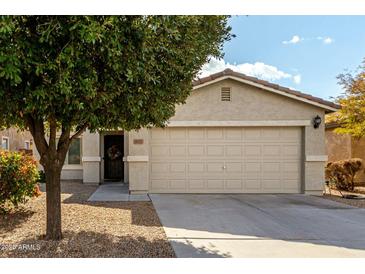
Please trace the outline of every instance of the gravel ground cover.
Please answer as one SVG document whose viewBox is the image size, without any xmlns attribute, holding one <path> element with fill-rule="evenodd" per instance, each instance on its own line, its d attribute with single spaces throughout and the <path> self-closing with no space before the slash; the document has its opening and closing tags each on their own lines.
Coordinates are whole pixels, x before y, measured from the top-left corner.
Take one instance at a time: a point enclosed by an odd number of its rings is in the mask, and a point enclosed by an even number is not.
<svg viewBox="0 0 365 274">
<path fill-rule="evenodd" d="M 352 206 L 361 208 L 365 208 L 365 198 L 363 199 L 347 199 L 342 197 L 340 192 L 336 190 L 333 189 L 329 192 L 328 188 L 326 188 L 326 194 L 322 196 L 323 198 L 327 199 L 346 204 Z M 359 191 L 356 187 L 356 192 L 352 193 L 350 192 L 342 191 L 342 194 L 354 194 L 358 195 L 363 196 L 365 197 L 365 195 L 362 194 L 363 188 L 360 188 Z"/>
<path fill-rule="evenodd" d="M 45 204 L 45 192 L 39 197 L 31 200 L 23 206 L 21 210 L 7 215 L 0 215 L 0 257 L 176 257 L 167 239 L 156 212 L 151 202 L 86 202 L 87 198 L 94 192 L 97 186 L 84 185 L 78 182 L 62 182 L 62 211 L 63 239 L 59 241 L 48 241 L 42 240 L 45 230 L 46 211 Z"/>
</svg>

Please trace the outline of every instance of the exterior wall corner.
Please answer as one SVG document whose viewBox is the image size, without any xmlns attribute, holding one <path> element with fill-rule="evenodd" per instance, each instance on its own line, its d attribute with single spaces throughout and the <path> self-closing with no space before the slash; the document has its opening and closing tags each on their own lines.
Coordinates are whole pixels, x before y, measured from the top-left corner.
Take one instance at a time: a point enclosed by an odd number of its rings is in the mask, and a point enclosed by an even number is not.
<svg viewBox="0 0 365 274">
<path fill-rule="evenodd" d="M 326 155 L 325 142 L 325 126 L 323 121 L 319 127 L 315 129 L 312 125 L 304 127 L 304 146 L 303 150 L 304 162 L 303 167 L 304 165 L 303 175 L 304 183 L 302 191 L 305 193 L 310 193 L 314 192 L 318 193 L 322 193 L 324 188 L 325 179 L 324 172 L 325 164 L 327 159 Z M 324 122 L 324 110 L 318 114 Z"/>
<path fill-rule="evenodd" d="M 128 132 L 128 154 L 124 159 L 128 166 L 129 182 L 129 189 L 131 193 L 147 193 L 149 190 L 149 160 L 148 162 L 149 154 L 149 135 L 150 131 L 146 127 L 139 130 L 135 130 Z"/>
<path fill-rule="evenodd" d="M 100 174 L 100 133 L 91 133 L 88 129 L 82 136 L 83 141 L 82 142 L 82 147 L 83 161 L 82 163 L 83 183 L 88 184 L 95 184 L 100 183 L 101 179 Z"/>
</svg>

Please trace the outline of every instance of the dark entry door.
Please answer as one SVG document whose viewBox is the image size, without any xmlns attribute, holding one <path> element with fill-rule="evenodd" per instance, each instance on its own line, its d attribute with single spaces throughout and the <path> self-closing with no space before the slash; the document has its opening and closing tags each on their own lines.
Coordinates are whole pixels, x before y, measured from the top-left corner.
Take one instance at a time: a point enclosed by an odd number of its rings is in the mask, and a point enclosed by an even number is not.
<svg viewBox="0 0 365 274">
<path fill-rule="evenodd" d="M 109 180 L 122 180 L 124 177 L 124 165 L 123 161 L 124 151 L 124 135 L 105 135 L 104 138 L 104 179 Z"/>
</svg>

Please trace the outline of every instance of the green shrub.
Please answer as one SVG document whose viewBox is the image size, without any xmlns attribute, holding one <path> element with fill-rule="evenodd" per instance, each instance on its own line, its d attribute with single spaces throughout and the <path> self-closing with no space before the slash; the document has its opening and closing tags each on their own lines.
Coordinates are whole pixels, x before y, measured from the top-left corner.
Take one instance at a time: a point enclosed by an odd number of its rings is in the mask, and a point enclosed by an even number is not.
<svg viewBox="0 0 365 274">
<path fill-rule="evenodd" d="M 354 158 L 352 159 L 344 160 L 333 162 L 328 162 L 326 166 L 325 173 L 327 179 L 331 185 L 334 185 L 336 189 L 340 190 L 353 191 L 354 189 L 354 179 L 357 173 L 362 169 L 363 165 L 363 160 L 358 158 Z"/>
<path fill-rule="evenodd" d="M 0 212 L 5 212 L 13 208 L 17 208 L 21 203 L 25 203 L 30 198 L 38 195 L 39 193 L 38 183 L 39 179 L 39 174 L 35 160 L 30 156 L 18 152 L 0 151 Z"/>
</svg>

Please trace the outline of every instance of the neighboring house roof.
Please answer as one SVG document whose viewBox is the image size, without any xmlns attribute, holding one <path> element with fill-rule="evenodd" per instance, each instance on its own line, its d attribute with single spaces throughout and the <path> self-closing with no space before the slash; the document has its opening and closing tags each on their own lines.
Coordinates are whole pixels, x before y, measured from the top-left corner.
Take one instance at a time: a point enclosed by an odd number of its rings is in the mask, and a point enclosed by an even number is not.
<svg viewBox="0 0 365 274">
<path fill-rule="evenodd" d="M 337 122 L 329 122 L 325 123 L 325 128 L 328 129 L 333 129 L 338 127 L 341 125 Z"/>
<path fill-rule="evenodd" d="M 307 103 L 325 109 L 327 113 L 333 112 L 338 110 L 341 106 L 329 101 L 316 97 L 272 83 L 253 77 L 240 73 L 234 71 L 230 69 L 224 69 L 226 70 L 207 76 L 208 77 L 199 78 L 193 81 L 193 89 L 197 89 L 204 86 L 209 85 L 222 80 L 227 79 L 231 79 L 251 85 L 263 89 Z"/>
</svg>

